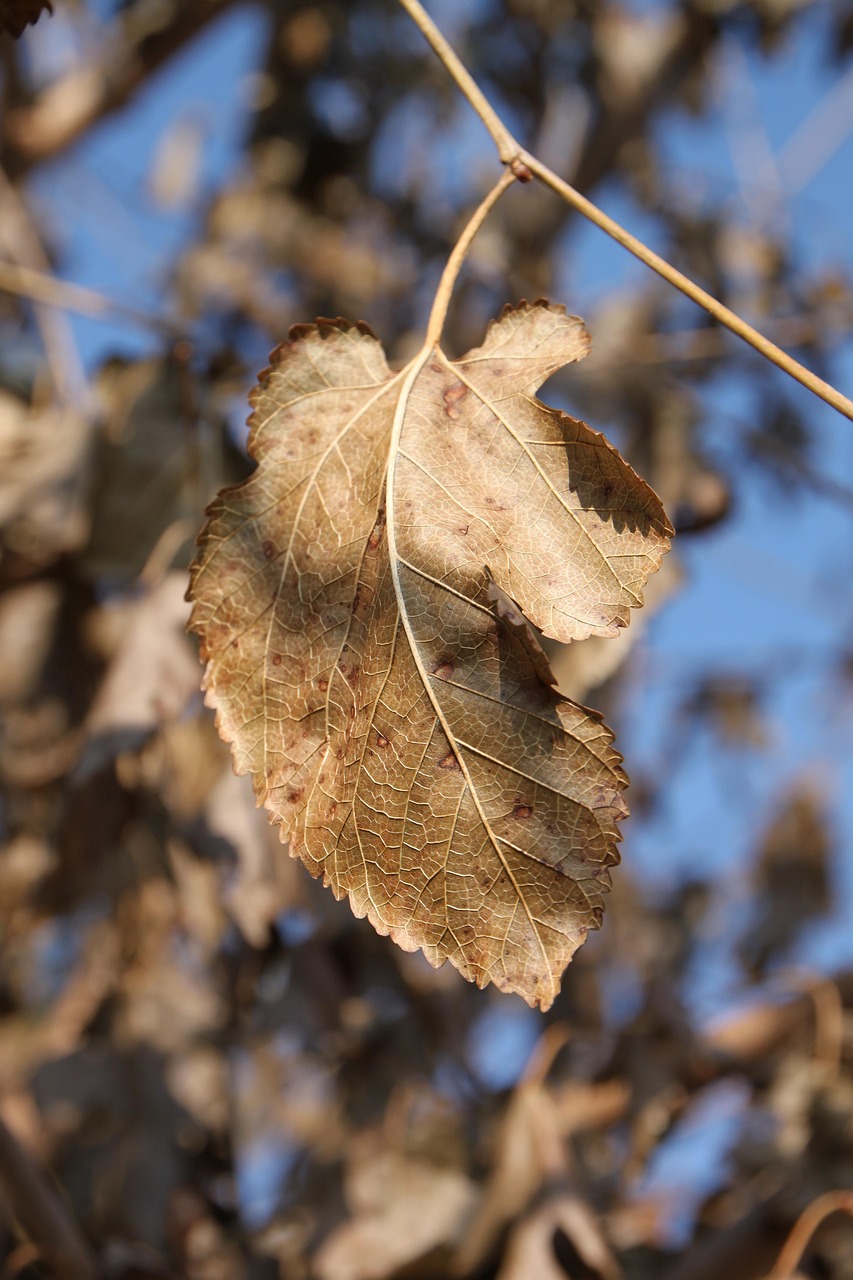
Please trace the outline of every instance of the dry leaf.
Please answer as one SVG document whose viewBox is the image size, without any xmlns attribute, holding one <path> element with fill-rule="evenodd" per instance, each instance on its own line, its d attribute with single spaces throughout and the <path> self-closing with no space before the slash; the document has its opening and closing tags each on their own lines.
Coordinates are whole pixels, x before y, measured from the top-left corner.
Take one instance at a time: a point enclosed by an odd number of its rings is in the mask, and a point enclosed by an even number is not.
<svg viewBox="0 0 853 1280">
<path fill-rule="evenodd" d="M 49 564 L 65 552 L 76 551 L 88 535 L 86 503 L 91 431 L 86 420 L 72 411 L 49 406 L 34 408 L 13 394 L 0 389 L 0 551 L 9 550 L 39 566 Z"/>
<path fill-rule="evenodd" d="M 0 30 L 7 31 L 16 37 L 20 37 L 28 25 L 36 23 L 43 11 L 53 12 L 51 0 L 0 0 Z"/>
<path fill-rule="evenodd" d="M 623 1274 L 589 1206 L 569 1189 L 561 1189 L 535 1208 L 511 1230 L 497 1280 L 563 1280 L 567 1277 L 581 1277 L 585 1280 L 620 1280 Z"/>
<path fill-rule="evenodd" d="M 162 582 L 135 603 L 127 627 L 87 717 L 83 748 L 75 770 L 75 781 L 79 785 L 94 776 L 120 752 L 137 750 L 164 724 L 180 718 L 197 688 L 193 658 L 185 632 L 186 605 L 183 600 L 184 575 L 174 570 L 165 576 Z"/>
<path fill-rule="evenodd" d="M 445 1274 L 449 1253 L 462 1237 L 477 1197 L 475 1185 L 462 1172 L 384 1152 L 350 1171 L 347 1190 L 354 1216 L 337 1227 L 319 1248 L 315 1263 L 318 1280 L 383 1280 L 403 1270 L 411 1276 Z"/>
<path fill-rule="evenodd" d="M 551 1005 L 570 956 L 600 922 L 627 781 L 607 728 L 596 715 L 560 697 L 542 681 L 537 662 L 489 602 L 491 580 L 543 634 L 565 641 L 619 633 L 665 551 L 671 529 L 658 499 L 599 433 L 535 400 L 534 391 L 556 369 L 587 354 L 589 339 L 581 321 L 544 302 L 505 309 L 480 346 L 453 364 L 435 347 L 394 376 L 370 330 L 339 320 L 294 328 L 256 389 L 249 449 L 259 468 L 246 485 L 224 492 L 210 508 L 192 578 L 193 627 L 201 636 L 209 702 L 217 708 L 220 733 L 233 744 L 237 770 L 251 772 L 257 794 L 306 866 L 408 951 L 421 948 L 434 966 L 448 959 L 469 979 L 520 993 L 530 1004 Z"/>
</svg>

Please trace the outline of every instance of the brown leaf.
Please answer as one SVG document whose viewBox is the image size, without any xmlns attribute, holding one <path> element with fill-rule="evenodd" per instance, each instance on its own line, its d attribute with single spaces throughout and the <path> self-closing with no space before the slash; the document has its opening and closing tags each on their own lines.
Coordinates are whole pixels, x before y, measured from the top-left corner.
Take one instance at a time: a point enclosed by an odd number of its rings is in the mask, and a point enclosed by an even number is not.
<svg viewBox="0 0 853 1280">
<path fill-rule="evenodd" d="M 606 1241 L 592 1211 L 587 1204 L 569 1189 L 562 1189 L 535 1208 L 529 1215 L 516 1224 L 510 1234 L 497 1280 L 528 1280 L 531 1276 L 541 1280 L 562 1280 L 566 1277 L 581 1277 L 585 1280 L 620 1280 L 623 1274 Z"/>
<path fill-rule="evenodd" d="M 34 408 L 8 391 L 0 391 L 0 549 L 11 551 L 37 566 L 49 564 L 65 552 L 78 550 L 88 534 L 85 494 L 89 466 L 90 428 L 84 418 L 71 411 L 49 406 Z"/>
<path fill-rule="evenodd" d="M 294 328 L 255 390 L 250 451 L 260 465 L 250 481 L 213 502 L 192 575 L 193 627 L 201 637 L 209 701 L 217 708 L 220 733 L 233 744 L 237 771 L 251 771 L 257 794 L 308 869 L 408 951 L 421 948 L 434 966 L 448 958 L 468 979 L 519 993 L 545 1009 L 554 1000 L 563 968 L 602 915 L 626 781 L 606 725 L 543 684 L 534 661 L 494 618 L 485 569 L 534 627 L 561 641 L 619 633 L 665 551 L 671 530 L 658 500 L 600 434 L 534 399 L 535 388 L 559 367 L 586 354 L 589 340 L 581 321 L 554 305 L 522 303 L 490 326 L 484 344 L 453 364 L 436 347 L 393 376 L 371 331 L 339 320 Z"/>
<path fill-rule="evenodd" d="M 173 570 L 151 591 L 136 602 L 123 637 L 87 717 L 83 748 L 75 770 L 75 780 L 79 785 L 96 774 L 121 751 L 139 749 L 162 724 L 180 718 L 196 689 L 193 655 L 185 633 L 186 605 L 183 600 L 183 574 Z"/>
<path fill-rule="evenodd" d="M 556 682 L 546 654 L 532 628 L 513 600 L 499 587 L 492 577 L 490 571 L 486 567 L 487 583 L 487 598 L 499 620 L 503 624 L 505 633 L 510 642 L 518 645 L 535 670 L 537 676 L 546 687 L 554 686 Z"/>
<path fill-rule="evenodd" d="M 9 31 L 14 37 L 20 37 L 28 25 L 36 23 L 43 11 L 53 12 L 52 0 L 0 0 L 0 30 Z"/>
<path fill-rule="evenodd" d="M 384 1280 L 404 1269 L 411 1276 L 445 1274 L 449 1252 L 462 1236 L 477 1198 L 474 1184 L 460 1171 L 386 1153 L 353 1170 L 348 1179 L 348 1195 L 354 1216 L 337 1227 L 318 1250 L 314 1266 L 319 1280 Z"/>
</svg>

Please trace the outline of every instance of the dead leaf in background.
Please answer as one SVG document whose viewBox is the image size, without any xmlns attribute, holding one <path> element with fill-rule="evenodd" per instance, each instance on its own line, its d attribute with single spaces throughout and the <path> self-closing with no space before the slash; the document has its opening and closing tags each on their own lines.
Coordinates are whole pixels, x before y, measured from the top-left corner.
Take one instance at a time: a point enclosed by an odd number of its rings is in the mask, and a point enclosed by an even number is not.
<svg viewBox="0 0 853 1280">
<path fill-rule="evenodd" d="M 454 1261 L 453 1275 L 464 1276 L 479 1268 L 495 1247 L 502 1231 L 530 1204 L 545 1181 L 563 1173 L 559 1120 L 550 1095 L 540 1082 L 521 1084 L 513 1093 L 505 1113 L 489 1179 L 480 1203 Z M 549 1135 L 543 1148 L 539 1140 L 543 1134 Z"/>
<path fill-rule="evenodd" d="M 317 1252 L 315 1266 L 319 1280 L 384 1280 L 404 1268 L 410 1276 L 443 1274 L 451 1250 L 462 1237 L 477 1198 L 476 1186 L 461 1172 L 385 1151 L 355 1162 L 347 1174 L 347 1196 L 355 1215 L 332 1232 Z"/>
<path fill-rule="evenodd" d="M 224 895 L 227 908 L 244 936 L 253 946 L 261 948 L 267 944 L 271 925 L 288 903 L 287 857 L 282 858 L 281 845 L 255 805 L 248 785 L 228 768 L 224 769 L 217 783 L 211 790 L 203 813 L 210 835 L 218 841 L 225 841 L 236 857 L 235 873 L 229 880 Z"/>
<path fill-rule="evenodd" d="M 0 667 L 0 705 L 5 707 L 26 702 L 35 695 L 43 668 L 51 649 L 62 600 L 60 584 L 44 580 L 26 583 L 0 595 L 0 652 L 4 655 Z"/>
<path fill-rule="evenodd" d="M 100 371 L 98 390 L 104 416 L 102 431 L 96 442 L 94 496 L 91 537 L 84 556 L 86 568 L 93 577 L 109 575 L 122 580 L 133 580 L 143 567 L 151 548 L 166 528 L 187 513 L 187 480 L 190 464 L 186 411 L 177 363 L 168 358 L 131 362 L 113 360 Z"/>
<path fill-rule="evenodd" d="M 826 811 L 826 802 L 820 788 L 807 778 L 786 787 L 775 817 L 763 837 L 754 876 L 756 895 L 752 917 L 738 947 L 741 960 L 754 975 L 762 974 L 771 963 L 787 953 L 806 924 L 824 917 L 832 907 L 829 870 L 834 841 Z"/>
<path fill-rule="evenodd" d="M 5 30 L 16 37 L 20 37 L 28 25 L 36 23 L 41 14 L 46 11 L 51 14 L 53 10 L 51 0 L 0 0 L 0 30 Z"/>
<path fill-rule="evenodd" d="M 40 566 L 49 564 L 61 554 L 79 548 L 88 533 L 88 518 L 85 508 L 90 432 L 85 420 L 72 412 L 50 407 L 35 409 L 9 392 L 0 390 L 0 529 L 2 533 L 1 549 L 11 551 Z"/>
<path fill-rule="evenodd" d="M 124 635 L 91 709 L 86 725 L 86 741 L 75 771 L 75 779 L 79 784 L 99 771 L 107 761 L 122 751 L 139 748 L 162 723 L 179 718 L 197 689 L 197 667 L 185 634 L 186 606 L 183 597 L 185 584 L 184 575 L 177 571 L 170 574 L 153 590 L 137 602 L 132 612 Z"/>
<path fill-rule="evenodd" d="M 488 601 L 490 577 L 540 631 L 562 641 L 619 633 L 667 548 L 671 528 L 657 498 L 600 434 L 533 398 L 535 389 L 557 369 L 586 355 L 590 341 L 581 321 L 544 302 L 505 309 L 480 346 L 453 364 L 438 349 L 397 375 L 390 373 L 379 343 L 366 327 L 337 320 L 294 328 L 256 389 L 249 451 L 260 464 L 252 479 L 212 503 L 192 576 L 193 628 L 201 637 L 208 695 L 240 772 L 251 772 L 257 794 L 307 867 L 406 950 L 422 949 L 434 966 L 448 959 L 470 980 L 518 992 L 532 1005 L 551 1006 L 570 956 L 600 922 L 627 781 L 600 717 L 555 695 Z"/>
<path fill-rule="evenodd" d="M 197 109 L 191 108 L 169 125 L 158 144 L 148 179 L 148 191 L 161 210 L 186 210 L 198 196 L 202 174 L 205 142 L 209 131 L 209 123 Z"/>
<path fill-rule="evenodd" d="M 623 1274 L 612 1253 L 603 1240 L 600 1229 L 589 1206 L 567 1189 L 550 1198 L 513 1227 L 496 1280 L 565 1280 L 620 1280 Z"/>
</svg>

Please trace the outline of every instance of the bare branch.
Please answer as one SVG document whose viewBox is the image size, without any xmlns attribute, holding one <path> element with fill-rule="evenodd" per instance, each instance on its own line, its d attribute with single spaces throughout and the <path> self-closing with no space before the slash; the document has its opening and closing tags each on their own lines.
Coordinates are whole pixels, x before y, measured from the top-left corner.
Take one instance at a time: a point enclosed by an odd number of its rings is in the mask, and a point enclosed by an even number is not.
<svg viewBox="0 0 853 1280">
<path fill-rule="evenodd" d="M 18 1142 L 6 1125 L 0 1119 L 0 1190 L 13 1217 L 38 1248 L 41 1260 L 55 1280 L 94 1280 L 97 1270 L 88 1246 L 63 1201 Z"/>
<path fill-rule="evenodd" d="M 520 178 L 532 174 L 669 283 L 703 308 L 723 325 L 814 394 L 832 406 L 849 419 L 853 421 L 853 401 L 788 355 L 736 314 L 657 254 L 555 173 L 535 156 L 519 147 L 455 53 L 438 30 L 418 0 L 398 0 L 403 8 L 409 13 L 465 96 L 484 122 L 495 142 L 501 160 Z"/>
</svg>

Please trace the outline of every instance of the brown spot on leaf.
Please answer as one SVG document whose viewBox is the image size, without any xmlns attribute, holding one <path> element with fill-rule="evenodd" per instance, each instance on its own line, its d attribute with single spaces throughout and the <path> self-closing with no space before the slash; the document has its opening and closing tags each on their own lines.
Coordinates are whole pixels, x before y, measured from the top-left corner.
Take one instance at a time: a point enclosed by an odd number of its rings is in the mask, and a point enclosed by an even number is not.
<svg viewBox="0 0 853 1280">
<path fill-rule="evenodd" d="M 512 816 L 519 819 L 526 819 L 532 816 L 533 810 L 532 806 L 517 801 L 514 805 L 512 813 Z"/>
<path fill-rule="evenodd" d="M 323 677 L 318 680 L 318 687 L 321 692 L 326 692 L 329 687 L 329 681 Z"/>
<path fill-rule="evenodd" d="M 448 771 L 460 770 L 460 766 L 455 754 L 451 751 L 440 761 L 438 767 Z"/>
<path fill-rule="evenodd" d="M 280 654 L 274 654 L 272 658 L 272 665 L 277 667 L 281 665 L 282 661 L 282 658 Z"/>
<path fill-rule="evenodd" d="M 376 746 L 380 748 L 385 748 L 388 744 L 388 739 L 382 733 L 377 733 L 376 738 Z"/>
<path fill-rule="evenodd" d="M 370 550 L 375 550 L 380 544 L 382 540 L 385 528 L 386 518 L 384 509 L 380 509 L 377 515 L 377 519 L 369 536 L 367 545 Z"/>
<path fill-rule="evenodd" d="M 275 546 L 273 542 L 269 540 L 265 540 L 262 544 L 262 552 L 266 560 L 269 560 L 273 558 L 275 554 Z"/>
<path fill-rule="evenodd" d="M 443 396 L 446 415 L 453 420 L 457 420 L 460 415 L 458 405 L 467 394 L 467 388 L 462 382 L 458 382 L 446 389 Z"/>
<path fill-rule="evenodd" d="M 287 798 L 289 804 L 297 804 L 302 798 L 304 789 L 300 788 L 299 789 L 295 789 L 289 792 Z"/>
<path fill-rule="evenodd" d="M 454 663 L 452 659 L 447 657 L 442 657 L 433 669 L 433 674 L 439 678 L 446 680 L 450 678 L 454 671 Z"/>
</svg>

